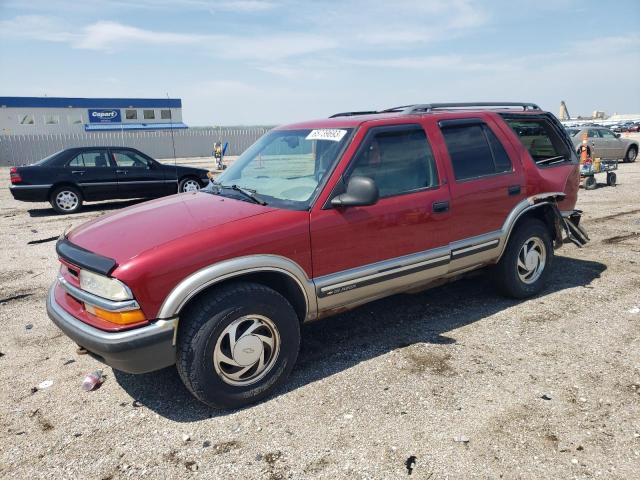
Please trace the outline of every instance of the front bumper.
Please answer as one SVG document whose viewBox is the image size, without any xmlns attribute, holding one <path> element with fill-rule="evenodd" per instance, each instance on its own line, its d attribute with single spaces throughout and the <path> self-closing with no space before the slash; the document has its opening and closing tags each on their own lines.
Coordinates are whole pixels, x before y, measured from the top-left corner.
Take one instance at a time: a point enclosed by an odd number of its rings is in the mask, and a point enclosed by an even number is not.
<svg viewBox="0 0 640 480">
<path fill-rule="evenodd" d="M 159 320 L 146 326 L 130 330 L 114 332 L 107 332 L 91 326 L 79 320 L 67 312 L 56 302 L 55 295 L 56 282 L 50 289 L 47 299 L 47 313 L 50 318 L 67 336 L 94 356 L 115 369 L 130 373 L 144 373 L 161 369 L 174 364 L 176 357 L 176 349 L 173 343 L 178 319 Z"/>
</svg>

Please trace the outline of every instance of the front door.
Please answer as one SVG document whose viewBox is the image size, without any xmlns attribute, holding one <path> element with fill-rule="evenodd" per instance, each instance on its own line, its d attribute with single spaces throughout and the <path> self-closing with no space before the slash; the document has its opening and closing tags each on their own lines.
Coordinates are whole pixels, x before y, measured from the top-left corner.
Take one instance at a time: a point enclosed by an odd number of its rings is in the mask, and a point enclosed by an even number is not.
<svg viewBox="0 0 640 480">
<path fill-rule="evenodd" d="M 111 148 L 111 152 L 116 165 L 116 171 L 118 180 L 119 198 L 137 198 L 161 196 L 168 193 L 168 185 L 165 181 L 164 169 L 160 168 L 158 164 L 132 150 Z"/>
<path fill-rule="evenodd" d="M 86 149 L 72 157 L 64 168 L 68 171 L 68 177 L 81 188 L 84 199 L 89 201 L 96 200 L 102 200 L 118 198 L 118 189 L 116 169 L 109 158 L 108 149 Z"/>
<path fill-rule="evenodd" d="M 326 312 L 410 287 L 446 273 L 448 261 L 449 225 L 449 190 L 443 179 L 424 130 L 421 125 L 405 125 L 370 128 L 325 204 L 314 206 L 310 220 L 313 272 L 317 290 L 319 309 Z M 330 202 L 354 176 L 365 176 L 373 179 L 379 189 L 380 199 L 373 206 L 333 207 Z"/>
<path fill-rule="evenodd" d="M 607 129 L 600 129 L 601 141 L 605 144 L 606 154 L 603 158 L 610 159 L 620 159 L 624 158 L 626 151 L 626 144 L 614 135 L 614 133 Z"/>
</svg>

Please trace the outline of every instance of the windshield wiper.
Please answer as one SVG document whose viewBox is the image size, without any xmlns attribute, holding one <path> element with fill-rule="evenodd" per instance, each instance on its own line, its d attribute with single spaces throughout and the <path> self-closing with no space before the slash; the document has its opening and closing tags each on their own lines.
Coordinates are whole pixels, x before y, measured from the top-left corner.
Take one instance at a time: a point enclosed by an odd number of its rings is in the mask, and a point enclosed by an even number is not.
<svg viewBox="0 0 640 480">
<path fill-rule="evenodd" d="M 248 189 L 240 187 L 236 184 L 230 185 L 224 185 L 216 182 L 212 182 L 213 185 L 219 189 L 230 189 L 235 191 L 241 194 L 245 197 L 249 199 L 253 202 L 263 206 L 267 206 L 267 203 L 255 194 L 255 191 Z"/>
</svg>

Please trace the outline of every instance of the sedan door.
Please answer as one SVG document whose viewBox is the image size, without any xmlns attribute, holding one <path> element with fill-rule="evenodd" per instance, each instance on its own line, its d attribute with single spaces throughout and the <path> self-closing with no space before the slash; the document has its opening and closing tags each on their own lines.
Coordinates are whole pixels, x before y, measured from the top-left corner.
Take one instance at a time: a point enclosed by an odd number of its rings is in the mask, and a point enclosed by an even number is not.
<svg viewBox="0 0 640 480">
<path fill-rule="evenodd" d="M 614 133 L 607 129 L 603 129 L 599 131 L 602 137 L 602 141 L 606 142 L 607 154 L 607 159 L 621 159 L 625 157 L 627 144 L 619 138 L 616 137 Z"/>
<path fill-rule="evenodd" d="M 601 137 L 599 129 L 591 128 L 588 131 L 588 144 L 591 148 L 591 158 L 609 158 L 609 149 L 606 141 Z"/>
<path fill-rule="evenodd" d="M 156 197 L 166 195 L 168 192 L 164 169 L 159 164 L 135 151 L 136 150 L 111 148 L 111 152 L 116 166 L 119 194 L 121 198 L 135 198 Z"/>
<path fill-rule="evenodd" d="M 70 158 L 70 159 L 65 165 L 67 176 L 70 180 L 80 187 L 85 200 L 102 200 L 118 198 L 118 186 L 116 169 L 110 160 L 107 148 L 96 148 L 94 149 L 85 149 Z"/>
</svg>

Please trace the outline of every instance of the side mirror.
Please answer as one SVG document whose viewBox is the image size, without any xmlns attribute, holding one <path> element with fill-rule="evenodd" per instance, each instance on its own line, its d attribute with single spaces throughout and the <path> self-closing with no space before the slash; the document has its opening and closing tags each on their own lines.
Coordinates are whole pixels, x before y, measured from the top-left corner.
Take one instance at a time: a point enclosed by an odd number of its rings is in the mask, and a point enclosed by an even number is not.
<svg viewBox="0 0 640 480">
<path fill-rule="evenodd" d="M 362 176 L 353 176 L 349 181 L 346 192 L 335 197 L 330 201 L 333 207 L 362 206 L 373 205 L 378 201 L 379 196 L 379 192 L 375 183 L 371 178 Z"/>
</svg>

